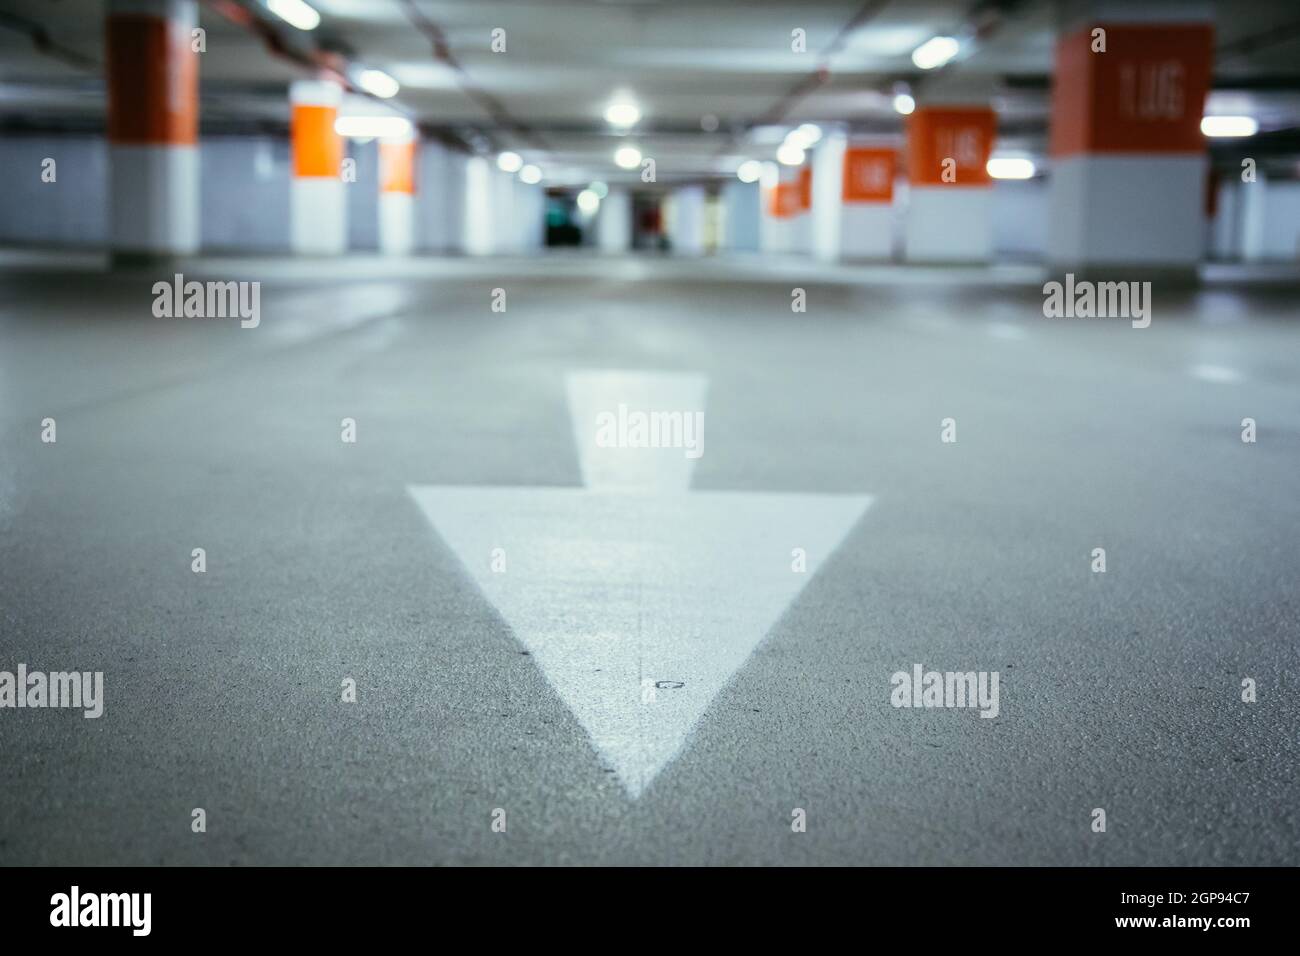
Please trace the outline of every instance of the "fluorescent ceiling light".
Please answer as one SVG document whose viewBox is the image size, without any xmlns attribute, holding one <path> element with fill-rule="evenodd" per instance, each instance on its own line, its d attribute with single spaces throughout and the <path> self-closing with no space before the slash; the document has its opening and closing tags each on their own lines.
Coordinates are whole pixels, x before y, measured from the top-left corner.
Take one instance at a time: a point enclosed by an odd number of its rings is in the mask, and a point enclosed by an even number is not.
<svg viewBox="0 0 1300 956">
<path fill-rule="evenodd" d="M 1201 119 L 1200 128 L 1205 136 L 1214 138 L 1243 137 L 1253 136 L 1258 130 L 1258 122 L 1251 116 L 1206 116 Z"/>
<path fill-rule="evenodd" d="M 799 166 L 804 162 L 805 156 L 805 151 L 801 146 L 794 142 L 787 141 L 777 150 L 776 157 L 781 164 L 791 166 Z"/>
<path fill-rule="evenodd" d="M 641 111 L 635 104 L 628 101 L 617 101 L 609 105 L 606 109 L 604 115 L 607 122 L 616 127 L 626 128 L 634 125 L 641 119 Z"/>
<path fill-rule="evenodd" d="M 266 0 L 266 8 L 281 19 L 298 29 L 308 31 L 315 29 L 319 24 L 321 19 L 319 13 L 303 0 Z"/>
<path fill-rule="evenodd" d="M 990 177 L 995 179 L 1016 180 L 1026 180 L 1032 178 L 1036 172 L 1036 167 L 1032 160 L 1021 157 L 993 157 L 986 162 L 986 169 Z"/>
<path fill-rule="evenodd" d="M 959 43 L 955 38 L 947 36 L 935 36 L 919 46 L 912 52 L 912 61 L 919 69 L 928 70 L 938 68 L 950 61 L 959 52 Z"/>
<path fill-rule="evenodd" d="M 386 70 L 404 89 L 459 90 L 459 83 L 455 71 L 445 63 L 431 60 L 386 62 Z"/>
<path fill-rule="evenodd" d="M 400 84 L 392 77 L 383 71 L 376 69 L 364 69 L 358 74 L 357 83 L 361 88 L 377 97 L 386 99 L 395 96 L 400 89 Z"/>
<path fill-rule="evenodd" d="M 542 177 L 542 173 L 539 167 L 532 164 L 527 164 L 519 172 L 519 178 L 523 183 L 531 185 L 539 183 Z"/>
<path fill-rule="evenodd" d="M 353 139 L 398 138 L 409 136 L 412 130 L 412 125 L 408 119 L 398 116 L 338 116 L 335 121 L 334 129 L 338 135 Z"/>
<path fill-rule="evenodd" d="M 577 206 L 584 213 L 589 215 L 596 212 L 600 203 L 600 198 L 595 191 L 589 188 L 581 191 L 577 197 Z"/>
<path fill-rule="evenodd" d="M 748 183 L 752 183 L 758 180 L 762 173 L 762 164 L 756 160 L 750 159 L 741 163 L 737 170 L 737 176 L 741 182 Z"/>
<path fill-rule="evenodd" d="M 514 173 L 519 171 L 523 167 L 523 162 L 522 158 L 519 154 L 512 151 L 503 151 L 498 155 L 497 162 L 498 168 L 507 173 Z"/>
<path fill-rule="evenodd" d="M 761 185 L 765 188 L 770 189 L 778 185 L 780 178 L 780 172 L 777 164 L 770 162 L 762 163 L 762 170 L 760 176 Z"/>
<path fill-rule="evenodd" d="M 806 149 L 815 144 L 822 138 L 822 131 L 820 127 L 812 123 L 804 123 L 795 130 L 793 135 L 798 137 L 797 142 Z"/>
<path fill-rule="evenodd" d="M 636 168 L 640 164 L 642 157 L 640 150 L 632 146 L 622 146 L 614 153 L 614 161 L 621 168 L 630 170 Z"/>
<path fill-rule="evenodd" d="M 916 106 L 914 97 L 907 93 L 899 93 L 893 97 L 893 108 L 897 114 L 908 115 L 914 112 Z"/>
</svg>

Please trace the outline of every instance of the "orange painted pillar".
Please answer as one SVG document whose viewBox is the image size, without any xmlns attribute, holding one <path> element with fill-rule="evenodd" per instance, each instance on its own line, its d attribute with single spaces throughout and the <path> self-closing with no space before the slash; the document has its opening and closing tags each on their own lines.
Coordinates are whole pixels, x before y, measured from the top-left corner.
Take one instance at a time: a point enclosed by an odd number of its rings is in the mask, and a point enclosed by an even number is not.
<svg viewBox="0 0 1300 956">
<path fill-rule="evenodd" d="M 186 255 L 197 251 L 199 244 L 198 61 L 193 32 L 198 23 L 195 0 L 110 0 L 107 8 L 106 37 L 107 136 L 110 154 L 110 198 L 111 244 L 116 254 L 154 256 Z"/>
<path fill-rule="evenodd" d="M 784 254 L 809 252 L 810 235 L 812 176 L 811 169 L 806 166 L 795 167 L 778 165 L 773 181 L 765 182 L 762 188 L 760 234 L 761 251 Z"/>
<path fill-rule="evenodd" d="M 905 258 L 918 262 L 986 262 L 992 257 L 992 181 L 986 169 L 996 135 L 997 119 L 994 110 L 983 104 L 936 104 L 918 107 L 907 121 L 907 169 L 910 187 L 904 234 Z"/>
<path fill-rule="evenodd" d="M 409 254 L 415 246 L 415 221 L 416 165 L 418 142 L 413 132 L 403 137 L 382 140 L 379 145 L 379 245 L 382 252 L 395 255 Z"/>
<path fill-rule="evenodd" d="M 890 147 L 859 145 L 849 145 L 844 152 L 841 177 L 838 186 L 840 204 L 839 257 L 845 259 L 889 259 L 893 252 L 893 212 L 894 184 L 897 166 L 897 151 Z"/>
<path fill-rule="evenodd" d="M 822 138 L 811 149 L 811 253 L 825 261 L 891 258 L 893 250 L 893 198 L 897 153 L 892 137 L 850 137 L 842 126 L 824 126 Z"/>
<path fill-rule="evenodd" d="M 1205 248 L 1203 199 L 1207 172 L 1205 141 L 1199 129 L 1213 66 L 1213 26 L 1203 5 L 1150 3 L 1131 10 L 1113 5 L 1094 6 L 1098 16 L 1077 15 L 1064 24 L 1056 46 L 1050 141 L 1052 167 L 1048 258 L 1053 264 L 1072 269 L 1157 268 L 1193 272 Z"/>
<path fill-rule="evenodd" d="M 295 81 L 290 87 L 292 176 L 290 204 L 291 226 L 290 234 L 292 251 L 303 254 L 328 255 L 343 253 L 347 247 L 346 198 L 342 176 L 343 140 L 334 129 L 343 93 L 339 84 L 326 80 Z"/>
</svg>

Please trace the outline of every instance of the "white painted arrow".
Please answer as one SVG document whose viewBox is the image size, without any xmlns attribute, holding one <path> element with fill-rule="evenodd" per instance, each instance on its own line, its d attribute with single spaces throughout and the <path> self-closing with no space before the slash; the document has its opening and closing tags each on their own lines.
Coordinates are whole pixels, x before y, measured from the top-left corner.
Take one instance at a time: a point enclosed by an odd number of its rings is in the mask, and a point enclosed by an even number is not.
<svg viewBox="0 0 1300 956">
<path fill-rule="evenodd" d="M 599 426 L 620 418 L 635 423 L 634 412 L 702 412 L 706 382 L 702 377 L 622 372 L 583 372 L 568 377 L 568 393 L 585 488 L 410 486 L 410 493 L 576 717 L 633 799 L 681 750 L 703 713 L 870 504 L 867 496 L 688 491 L 693 460 L 680 448 L 601 447 L 596 438 Z M 806 573 L 792 570 L 796 547 L 806 553 Z"/>
</svg>

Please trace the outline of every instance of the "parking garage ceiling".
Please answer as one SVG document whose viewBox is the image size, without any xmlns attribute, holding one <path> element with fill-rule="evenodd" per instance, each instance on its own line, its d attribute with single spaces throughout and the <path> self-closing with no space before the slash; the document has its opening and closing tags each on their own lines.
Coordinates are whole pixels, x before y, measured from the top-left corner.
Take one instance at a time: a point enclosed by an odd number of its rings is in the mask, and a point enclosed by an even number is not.
<svg viewBox="0 0 1300 956">
<path fill-rule="evenodd" d="M 803 0 L 793 2 L 662 0 L 311 0 L 322 21 L 310 34 L 294 30 L 269 13 L 259 0 L 203 0 L 199 20 L 207 34 L 202 66 L 204 122 L 211 128 L 286 124 L 288 82 L 312 74 L 307 60 L 277 53 L 267 39 L 284 38 L 287 49 L 385 70 L 401 83 L 400 93 L 384 106 L 358 99 L 359 109 L 398 108 L 426 129 L 485 149 L 513 148 L 575 179 L 606 169 L 617 132 L 604 123 L 603 112 L 613 96 L 627 95 L 642 109 L 636 140 L 673 178 L 716 175 L 728 171 L 738 156 L 775 148 L 781 137 L 765 125 L 840 120 L 859 130 L 887 132 L 901 128 L 890 102 L 897 84 L 933 82 L 911 63 L 912 49 L 932 35 L 979 31 L 970 55 L 944 68 L 945 80 L 994 86 L 1004 135 L 1041 143 L 1047 120 L 1057 3 L 1031 0 Z M 102 123 L 103 0 L 0 0 L 0 119 L 9 124 L 84 127 Z M 1216 93 L 1236 111 L 1250 111 L 1288 149 L 1300 120 L 1300 8 L 1291 0 L 1217 2 Z M 436 55 L 429 28 L 441 36 L 454 64 Z M 506 52 L 491 51 L 492 29 L 505 29 Z M 806 31 L 807 52 L 791 50 L 792 30 Z"/>
</svg>

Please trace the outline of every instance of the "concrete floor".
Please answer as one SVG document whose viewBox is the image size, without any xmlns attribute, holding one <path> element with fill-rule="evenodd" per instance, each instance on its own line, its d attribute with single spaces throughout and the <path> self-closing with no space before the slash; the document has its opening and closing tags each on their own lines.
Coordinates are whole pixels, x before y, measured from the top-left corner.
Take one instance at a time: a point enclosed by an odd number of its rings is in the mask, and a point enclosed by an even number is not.
<svg viewBox="0 0 1300 956">
<path fill-rule="evenodd" d="M 0 862 L 49 864 L 444 863 L 1291 864 L 1300 863 L 1300 666 L 1300 304 L 1295 285 L 1215 282 L 1194 293 L 1156 292 L 1153 324 L 1042 318 L 1041 276 L 1030 266 L 987 271 L 839 269 L 788 262 L 591 261 L 569 256 L 537 261 L 196 262 L 187 277 L 263 279 L 258 329 L 227 319 L 154 319 L 152 275 L 23 265 L 0 270 L 0 669 L 104 670 L 106 713 L 97 721 L 59 710 L 0 710 Z M 565 397 L 566 374 L 586 368 L 698 373 L 708 379 L 708 445 L 690 480 L 693 491 L 868 495 L 873 502 L 708 705 L 676 755 L 634 797 L 517 635 L 408 492 L 408 485 L 579 487 L 583 481 Z M 891 708 L 889 675 L 912 667 L 1001 672 L 1001 715 Z M 553 594 L 559 611 L 599 619 L 566 588 Z M 570 533 L 577 547 L 601 530 L 579 514 Z M 342 677 L 357 679 L 359 703 L 340 703 Z M 341 418 L 357 419 L 358 443 L 340 442 Z M 807 313 L 790 312 L 791 287 L 807 289 Z M 1106 547 L 1108 572 L 1090 573 L 1091 550 Z M 1258 443 L 1240 441 L 1242 418 L 1258 420 Z M 957 419 L 957 444 L 939 442 L 944 417 Z M 807 809 L 807 833 L 791 833 L 791 808 Z M 1257 680 L 1258 703 L 1240 701 L 1241 678 Z M 39 441 L 45 416 L 57 419 L 57 444 Z M 206 548 L 208 572 L 190 572 L 192 548 Z M 207 833 L 190 832 L 194 807 L 206 809 Z M 507 312 L 491 311 L 492 289 L 507 290 Z M 1095 807 L 1107 810 L 1107 833 L 1090 830 Z M 496 807 L 507 810 L 507 833 L 489 827 Z"/>
</svg>

